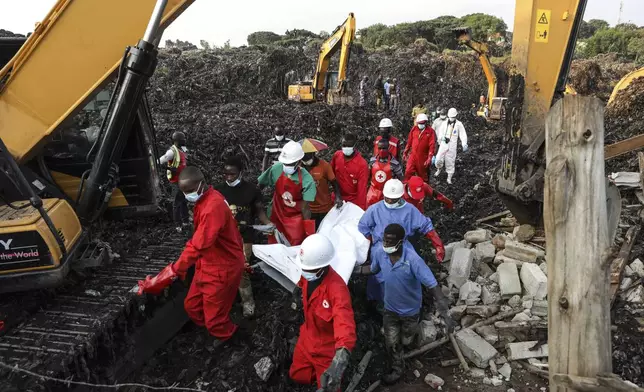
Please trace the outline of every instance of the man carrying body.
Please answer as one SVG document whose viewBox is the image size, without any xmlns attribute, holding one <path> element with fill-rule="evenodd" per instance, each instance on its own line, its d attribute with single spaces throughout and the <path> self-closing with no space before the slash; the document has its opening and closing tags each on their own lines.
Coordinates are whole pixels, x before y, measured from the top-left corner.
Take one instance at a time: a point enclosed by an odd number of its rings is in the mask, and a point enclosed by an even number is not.
<svg viewBox="0 0 644 392">
<path fill-rule="evenodd" d="M 423 181 L 423 179 L 417 176 L 413 176 L 404 184 L 405 188 L 405 192 L 403 196 L 404 200 L 413 205 L 422 213 L 424 213 L 424 209 L 423 202 L 426 197 L 437 200 L 444 204 L 448 210 L 453 210 L 453 202 L 442 194 L 434 189 L 427 183 Z"/>
<path fill-rule="evenodd" d="M 304 156 L 301 144 L 291 140 L 283 148 L 278 162 L 260 175 L 258 182 L 260 187 L 273 186 L 275 189 L 269 214 L 271 221 L 279 232 L 284 235 L 291 246 L 300 245 L 306 236 L 305 228 L 314 223 L 311 219 L 311 212 L 309 204 L 315 200 L 316 194 L 315 182 L 307 170 L 301 167 L 301 161 Z"/>
<path fill-rule="evenodd" d="M 356 329 L 350 294 L 345 282 L 330 265 L 335 253 L 333 245 L 327 238 L 319 234 L 313 234 L 303 241 L 297 259 L 302 270 L 302 276 L 298 284 L 301 290 L 304 315 L 304 322 L 300 329 L 300 333 L 293 356 L 293 360 L 289 373 L 291 379 L 302 384 L 312 384 L 317 381 L 318 391 L 335 392 L 339 390 L 341 380 L 356 342 Z"/>
<path fill-rule="evenodd" d="M 276 127 L 274 131 L 275 136 L 267 141 L 265 145 L 264 151 L 264 155 L 262 165 L 262 173 L 272 165 L 277 162 L 283 147 L 289 142 L 293 140 L 285 137 L 285 130 Z"/>
<path fill-rule="evenodd" d="M 386 139 L 380 139 L 377 144 L 378 148 L 378 154 L 370 159 L 369 166 L 371 178 L 370 185 L 367 195 L 367 207 L 383 199 L 383 195 L 382 191 L 386 182 L 392 178 L 403 179 L 402 165 L 393 157 L 389 151 L 389 145 Z"/>
<path fill-rule="evenodd" d="M 442 241 L 434 229 L 431 219 L 422 214 L 419 210 L 412 205 L 403 201 L 404 187 L 400 180 L 393 179 L 386 182 L 383 190 L 384 200 L 369 207 L 359 221 L 358 230 L 367 238 L 371 240 L 371 251 L 382 245 L 385 226 L 394 223 L 400 224 L 405 229 L 406 235 L 410 237 L 420 233 L 431 241 L 436 251 L 437 261 L 442 262 L 445 252 Z M 367 296 L 369 300 L 382 301 L 382 276 L 378 273 L 375 278 L 367 281 Z"/>
<path fill-rule="evenodd" d="M 382 244 L 372 249 L 370 265 L 356 267 L 356 272 L 364 274 L 381 274 L 384 286 L 384 310 L 383 323 L 386 347 L 390 362 L 390 370 L 381 378 L 385 384 L 392 384 L 398 381 L 402 375 L 404 370 L 403 350 L 411 345 L 417 332 L 422 304 L 422 286 L 427 287 L 433 297 L 435 306 L 442 317 L 447 327 L 447 333 L 453 333 L 455 324 L 449 315 L 449 300 L 445 297 L 432 272 L 421 257 L 417 254 L 411 244 L 405 240 L 406 232 L 400 224 L 390 224 L 385 227 Z"/>
<path fill-rule="evenodd" d="M 304 153 L 302 161 L 304 167 L 314 179 L 316 187 L 316 196 L 314 201 L 310 203 L 311 217 L 315 222 L 316 230 L 326 215 L 333 207 L 333 202 L 330 189 L 332 185 L 335 193 L 335 204 L 340 208 L 343 202 L 339 187 L 331 165 L 324 160 L 317 157 L 316 152 Z"/>
<path fill-rule="evenodd" d="M 385 118 L 380 121 L 379 126 L 380 134 L 374 141 L 373 155 L 378 155 L 378 142 L 383 139 L 388 141 L 389 145 L 389 150 L 392 156 L 397 160 L 399 160 L 399 151 L 400 143 L 399 139 L 391 135 L 393 127 L 392 121 L 388 118 Z"/>
<path fill-rule="evenodd" d="M 243 240 L 243 249 L 246 265 L 248 268 L 252 255 L 252 247 L 254 240 L 254 232 L 252 225 L 257 217 L 262 224 L 268 225 L 272 225 L 265 212 L 262 202 L 262 196 L 260 191 L 255 185 L 248 182 L 242 178 L 243 163 L 239 157 L 231 157 L 226 160 L 224 167 L 224 175 L 225 183 L 214 188 L 224 196 L 232 213 L 236 220 Z M 244 317 L 251 317 L 254 315 L 255 305 L 249 274 L 245 271 L 240 284 L 239 291 L 242 302 L 243 313 Z"/>
<path fill-rule="evenodd" d="M 419 176 L 426 181 L 428 180 L 428 171 L 431 165 L 435 150 L 436 138 L 434 130 L 428 127 L 428 118 L 426 114 L 420 113 L 416 119 L 416 124 L 411 129 L 403 155 L 406 162 L 405 178 L 408 179 L 415 175 Z"/>
<path fill-rule="evenodd" d="M 442 125 L 439 138 L 440 145 L 439 150 L 436 156 L 436 164 L 437 170 L 435 174 L 437 178 L 440 174 L 444 165 L 448 174 L 447 181 L 448 184 L 452 184 L 452 177 L 455 172 L 455 166 L 458 141 L 460 138 L 463 152 L 468 151 L 467 135 L 464 127 L 462 123 L 456 119 L 458 113 L 455 108 L 450 108 L 447 114 L 449 120 Z"/>
<path fill-rule="evenodd" d="M 167 151 L 159 160 L 159 165 L 167 165 L 167 177 L 169 181 L 173 186 L 173 220 L 176 226 L 177 231 L 180 232 L 189 227 L 189 212 L 186 200 L 178 185 L 179 176 L 182 171 L 187 165 L 187 158 L 186 138 L 184 132 L 174 132 L 172 136 L 173 145 Z"/>
<path fill-rule="evenodd" d="M 336 177 L 338 184 L 342 201 L 351 202 L 366 211 L 366 196 L 369 173 L 366 160 L 362 157 L 355 147 L 357 142 L 357 138 L 355 134 L 348 133 L 343 137 L 342 144 L 342 149 L 334 154 L 331 161 L 331 166 Z"/>
<path fill-rule="evenodd" d="M 206 184 L 202 173 L 197 167 L 186 167 L 179 176 L 179 186 L 188 201 L 194 203 L 194 233 L 177 261 L 167 266 L 155 277 L 147 276 L 145 280 L 138 282 L 139 288 L 138 294 L 146 293 L 158 295 L 178 277 L 183 279 L 191 266 L 196 265 L 195 274 L 184 302 L 186 313 L 198 326 L 205 326 L 214 338 L 213 346 L 218 347 L 231 338 L 239 327 L 230 321 L 229 313 L 235 300 L 244 269 L 244 256 L 242 239 L 235 220 L 223 196 Z"/>
</svg>

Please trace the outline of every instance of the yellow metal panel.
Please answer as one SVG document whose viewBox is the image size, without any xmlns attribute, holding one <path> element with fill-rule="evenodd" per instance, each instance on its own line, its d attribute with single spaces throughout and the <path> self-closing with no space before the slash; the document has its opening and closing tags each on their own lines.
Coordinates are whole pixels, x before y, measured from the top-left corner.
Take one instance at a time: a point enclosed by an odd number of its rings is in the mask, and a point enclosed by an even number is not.
<svg viewBox="0 0 644 392">
<path fill-rule="evenodd" d="M 37 28 L 11 63 L 6 66 L 0 74 L 5 73 L 13 66 L 11 77 L 0 94 L 0 135 L 15 158 L 20 162 L 28 160 L 44 142 L 44 138 L 52 133 L 60 123 L 81 107 L 101 85 L 105 83 L 117 68 L 127 45 L 134 46 L 143 35 L 156 0 L 59 0 L 47 17 Z M 169 0 L 164 15 L 163 28 L 170 23 L 194 0 Z"/>
<path fill-rule="evenodd" d="M 76 200 L 80 182 L 80 178 L 63 173 L 54 171 L 50 171 L 52 177 L 57 186 L 72 200 Z M 124 207 L 130 205 L 120 189 L 116 188 L 113 192 L 112 196 L 108 204 L 108 207 Z"/>
<path fill-rule="evenodd" d="M 635 78 L 644 77 L 644 68 L 641 68 L 632 72 L 631 72 L 622 78 L 616 85 L 613 90 L 608 102 L 608 105 L 610 105 L 620 91 L 628 87 Z"/>
<path fill-rule="evenodd" d="M 549 37 L 551 14 L 551 10 L 542 9 L 538 9 L 536 15 L 535 34 L 534 38 L 535 42 L 545 43 L 549 43 Z"/>
<path fill-rule="evenodd" d="M 38 211 L 31 206 L 15 210 L 6 205 L 2 205 L 0 208 L 0 228 L 28 225 L 35 223 L 41 217 Z M 45 199 L 43 202 L 43 208 L 48 212 L 54 204 L 58 202 L 59 199 Z M 21 207 L 30 203 L 27 201 L 23 201 L 21 202 L 17 202 L 11 203 L 17 207 Z"/>
</svg>

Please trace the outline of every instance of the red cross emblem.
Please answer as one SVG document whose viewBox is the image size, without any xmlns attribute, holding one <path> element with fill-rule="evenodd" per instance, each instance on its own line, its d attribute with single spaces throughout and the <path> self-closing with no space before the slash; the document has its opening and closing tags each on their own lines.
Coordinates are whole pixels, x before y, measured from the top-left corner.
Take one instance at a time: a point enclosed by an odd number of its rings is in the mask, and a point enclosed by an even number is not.
<svg viewBox="0 0 644 392">
<path fill-rule="evenodd" d="M 378 183 L 383 183 L 387 180 L 387 176 L 385 172 L 381 170 L 378 170 L 375 175 L 375 178 Z"/>
</svg>

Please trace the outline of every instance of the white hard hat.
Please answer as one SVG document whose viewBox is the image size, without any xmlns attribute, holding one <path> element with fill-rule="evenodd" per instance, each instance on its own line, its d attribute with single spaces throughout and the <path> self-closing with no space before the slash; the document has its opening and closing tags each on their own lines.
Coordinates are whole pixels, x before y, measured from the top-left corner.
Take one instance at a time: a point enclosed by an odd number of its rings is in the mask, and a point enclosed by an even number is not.
<svg viewBox="0 0 644 392">
<path fill-rule="evenodd" d="M 392 121 L 388 118 L 385 118 L 380 121 L 379 128 L 389 128 L 393 127 Z"/>
<path fill-rule="evenodd" d="M 313 270 L 328 266 L 331 262 L 335 254 L 334 248 L 330 240 L 321 234 L 313 234 L 306 238 L 302 243 L 297 257 L 297 261 L 303 270 Z"/>
<path fill-rule="evenodd" d="M 450 108 L 447 114 L 448 117 L 451 118 L 456 118 L 458 114 L 457 110 L 454 108 Z"/>
<path fill-rule="evenodd" d="M 304 152 L 300 143 L 294 141 L 290 141 L 285 144 L 282 150 L 278 159 L 280 162 L 287 165 L 295 163 L 302 159 L 304 156 Z"/>
<path fill-rule="evenodd" d="M 389 179 L 385 184 L 383 189 L 383 193 L 384 197 L 392 199 L 397 199 L 402 197 L 404 193 L 404 188 L 403 184 L 400 180 L 396 179 Z"/>
<path fill-rule="evenodd" d="M 428 121 L 428 117 L 425 113 L 421 113 L 417 115 L 416 120 L 417 123 L 424 121 L 426 122 Z"/>
</svg>

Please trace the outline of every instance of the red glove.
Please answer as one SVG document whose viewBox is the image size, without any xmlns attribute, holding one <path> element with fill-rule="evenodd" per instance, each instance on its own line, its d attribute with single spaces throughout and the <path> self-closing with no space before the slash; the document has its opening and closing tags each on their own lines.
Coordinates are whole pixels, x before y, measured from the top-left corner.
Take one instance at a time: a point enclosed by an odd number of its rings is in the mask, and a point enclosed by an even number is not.
<svg viewBox="0 0 644 392">
<path fill-rule="evenodd" d="M 436 198 L 436 199 L 444 204 L 448 210 L 453 210 L 454 206 L 453 207 L 453 202 L 448 198 L 443 195 L 444 194 L 437 193 Z"/>
<path fill-rule="evenodd" d="M 174 263 L 167 266 L 157 275 L 155 277 L 147 276 L 144 281 L 142 280 L 138 281 L 139 290 L 138 291 L 138 295 L 142 295 L 144 292 L 149 294 L 158 295 L 175 280 L 179 275 L 174 271 Z"/>
<path fill-rule="evenodd" d="M 443 260 L 445 255 L 445 250 L 442 242 L 435 230 L 431 230 L 433 231 L 428 232 L 426 236 L 432 243 L 434 247 L 436 250 L 436 257 L 439 263 L 442 263 Z"/>
<path fill-rule="evenodd" d="M 427 159 L 424 163 L 424 167 L 427 168 L 431 166 L 432 160 L 433 155 L 429 155 Z"/>
</svg>

